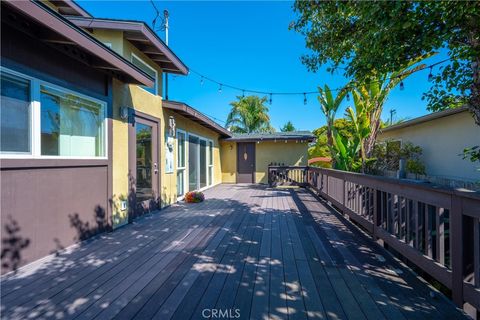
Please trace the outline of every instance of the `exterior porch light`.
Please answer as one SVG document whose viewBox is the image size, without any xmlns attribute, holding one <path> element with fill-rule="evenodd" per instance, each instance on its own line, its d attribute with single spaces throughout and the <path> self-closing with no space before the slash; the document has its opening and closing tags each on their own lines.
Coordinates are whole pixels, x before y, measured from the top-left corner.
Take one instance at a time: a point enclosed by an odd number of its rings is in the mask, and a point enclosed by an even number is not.
<svg viewBox="0 0 480 320">
<path fill-rule="evenodd" d="M 287 143 L 287 140 L 285 140 L 285 143 Z"/>
<path fill-rule="evenodd" d="M 120 119 L 125 120 L 129 119 L 128 118 L 128 107 L 127 107 L 124 106 L 119 108 L 119 113 Z"/>
</svg>

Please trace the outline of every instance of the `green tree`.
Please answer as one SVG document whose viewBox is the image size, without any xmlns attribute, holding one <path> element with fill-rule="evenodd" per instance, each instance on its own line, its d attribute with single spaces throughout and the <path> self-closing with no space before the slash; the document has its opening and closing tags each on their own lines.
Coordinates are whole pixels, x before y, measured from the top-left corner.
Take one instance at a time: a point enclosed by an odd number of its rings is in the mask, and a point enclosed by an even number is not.
<svg viewBox="0 0 480 320">
<path fill-rule="evenodd" d="M 379 1 L 375 2 L 353 1 L 344 2 L 334 1 L 303 1 L 297 0 L 293 6 L 299 18 L 290 26 L 305 36 L 307 47 L 312 53 L 302 57 L 303 63 L 311 70 L 315 71 L 319 66 L 331 63 L 329 70 L 342 69 L 345 76 L 362 80 L 369 79 L 373 71 L 379 74 L 386 74 L 394 70 L 400 70 L 406 67 L 411 60 L 429 53 L 443 49 L 447 51 L 451 60 L 446 67 L 435 68 L 432 87 L 423 97 L 427 99 L 430 110 L 439 110 L 449 107 L 456 107 L 467 102 L 477 124 L 480 123 L 480 1 Z"/>
<path fill-rule="evenodd" d="M 296 129 L 291 121 L 288 121 L 288 122 L 284 124 L 284 126 L 280 128 L 280 131 L 283 132 L 291 132 L 296 131 Z"/>
<path fill-rule="evenodd" d="M 257 96 L 247 96 L 245 97 L 237 96 L 237 101 L 231 102 L 230 104 L 232 108 L 227 118 L 226 125 L 231 132 L 240 133 L 274 132 L 275 130 L 270 123 L 270 118 L 268 114 L 269 110 L 265 104 L 268 99 L 265 97 L 261 98 Z"/>
<path fill-rule="evenodd" d="M 317 98 L 320 104 L 322 111 L 326 118 L 327 124 L 326 128 L 327 142 L 327 146 L 331 149 L 334 145 L 333 129 L 335 118 L 336 113 L 348 91 L 345 89 L 340 90 L 338 94 L 334 97 L 332 92 L 328 86 L 329 85 L 325 85 L 324 88 L 318 87 L 319 95 Z M 332 153 L 332 159 L 334 159 L 333 152 Z"/>
</svg>

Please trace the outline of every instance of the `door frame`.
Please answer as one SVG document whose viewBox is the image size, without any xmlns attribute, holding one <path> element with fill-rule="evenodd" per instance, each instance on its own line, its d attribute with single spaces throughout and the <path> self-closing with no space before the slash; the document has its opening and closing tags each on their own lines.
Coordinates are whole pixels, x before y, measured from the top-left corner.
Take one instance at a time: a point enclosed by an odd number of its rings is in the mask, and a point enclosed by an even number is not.
<svg viewBox="0 0 480 320">
<path fill-rule="evenodd" d="M 241 144 L 249 144 L 253 145 L 253 149 L 252 147 L 253 153 L 253 158 L 252 177 L 252 183 L 257 183 L 255 182 L 256 162 L 256 143 L 254 142 L 237 142 L 236 149 L 237 149 L 236 156 L 236 183 L 241 183 L 238 181 L 239 175 L 239 165 L 240 147 Z"/>
<path fill-rule="evenodd" d="M 128 212 L 128 219 L 131 221 L 142 214 L 156 210 L 160 207 L 160 195 L 159 191 L 161 187 L 161 167 L 160 163 L 161 159 L 161 149 L 159 135 L 160 137 L 160 119 L 155 117 L 133 109 L 129 109 L 128 144 L 128 201 L 129 205 Z M 152 157 L 155 156 L 157 165 L 156 172 L 156 177 L 152 176 L 152 189 L 154 194 L 154 198 L 137 204 L 136 193 L 136 178 L 137 173 L 136 166 L 136 127 L 135 125 L 137 122 L 152 126 Z M 154 151 L 156 148 L 156 154 Z"/>
</svg>

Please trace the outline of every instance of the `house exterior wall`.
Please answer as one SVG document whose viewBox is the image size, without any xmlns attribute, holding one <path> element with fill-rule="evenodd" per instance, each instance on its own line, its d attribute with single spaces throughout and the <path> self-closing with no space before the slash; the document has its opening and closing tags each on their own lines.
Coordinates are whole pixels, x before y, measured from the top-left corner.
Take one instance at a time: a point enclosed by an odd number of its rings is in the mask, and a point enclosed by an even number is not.
<svg viewBox="0 0 480 320">
<path fill-rule="evenodd" d="M 480 180 L 480 173 L 478 166 L 468 160 L 463 160 L 460 155 L 464 148 L 474 146 L 480 144 L 480 126 L 475 125 L 474 121 L 468 111 L 455 114 L 399 129 L 380 133 L 379 138 L 380 141 L 393 140 L 401 140 L 403 143 L 410 142 L 421 147 L 423 151 L 421 160 L 425 163 L 427 175 L 470 181 L 476 181 Z"/>
<path fill-rule="evenodd" d="M 128 223 L 128 207 L 125 211 L 121 209 L 121 202 L 128 199 L 132 184 L 128 160 L 129 148 L 128 121 L 120 118 L 120 107 L 128 107 L 134 110 L 158 119 L 158 144 L 159 190 L 161 208 L 177 202 L 177 188 L 176 173 L 177 153 L 176 144 L 174 150 L 174 160 L 175 164 L 173 173 L 165 173 L 166 153 L 166 134 L 168 130 L 168 120 L 170 116 L 174 116 L 176 123 L 176 128 L 197 135 L 204 137 L 213 141 L 214 184 L 221 182 L 221 163 L 219 145 L 219 134 L 170 110 L 162 109 L 162 97 L 152 94 L 135 85 L 128 85 L 114 79 L 113 84 L 113 111 L 112 128 L 113 134 L 112 143 L 113 147 L 112 168 L 113 187 L 112 206 L 112 219 L 114 229 Z M 187 149 L 187 162 L 188 160 L 188 147 Z"/>
<path fill-rule="evenodd" d="M 224 183 L 236 183 L 236 179 L 237 165 L 236 167 L 237 159 L 237 143 L 235 142 L 222 141 L 220 144 L 221 163 L 222 181 Z"/>
<path fill-rule="evenodd" d="M 286 144 L 284 141 L 263 141 L 256 145 L 256 162 L 255 183 L 268 183 L 268 165 L 271 163 L 281 163 L 290 166 L 306 166 L 308 159 L 308 143 L 306 142 L 302 143 L 288 140 Z"/>
<path fill-rule="evenodd" d="M 0 201 L 2 240 L 17 237 L 30 240 L 28 244 L 20 253 L 19 266 L 35 260 L 101 231 L 109 228 L 110 209 L 108 200 L 111 194 L 110 162 L 111 154 L 107 148 L 108 159 L 76 159 L 36 158 L 2 159 L 0 163 L 1 197 Z M 69 90 L 106 102 L 107 113 L 111 113 L 111 79 L 103 73 L 94 70 L 82 63 L 67 56 L 35 39 L 2 23 L 2 67 L 7 68 Z M 8 233 L 7 226 L 12 227 L 16 223 L 19 229 L 16 233 Z"/>
<path fill-rule="evenodd" d="M 271 163 L 282 163 L 288 166 L 303 166 L 307 165 L 308 155 L 308 142 L 301 143 L 294 141 L 287 141 L 287 144 L 283 141 L 262 141 L 259 143 L 255 143 L 255 183 L 268 183 L 268 165 Z M 237 142 L 223 141 L 221 143 L 222 173 L 222 179 L 223 183 L 236 183 L 237 161 Z"/>
</svg>

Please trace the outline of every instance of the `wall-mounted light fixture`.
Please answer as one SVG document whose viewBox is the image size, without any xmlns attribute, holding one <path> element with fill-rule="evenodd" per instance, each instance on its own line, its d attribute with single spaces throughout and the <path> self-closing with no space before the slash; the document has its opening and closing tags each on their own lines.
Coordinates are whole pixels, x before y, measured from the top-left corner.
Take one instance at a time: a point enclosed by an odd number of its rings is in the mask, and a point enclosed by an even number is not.
<svg viewBox="0 0 480 320">
<path fill-rule="evenodd" d="M 175 137 L 176 129 L 175 131 L 176 125 L 176 124 L 175 120 L 173 116 L 169 116 L 169 123 L 168 121 L 169 129 L 169 136 L 174 137 Z"/>
<path fill-rule="evenodd" d="M 128 110 L 129 108 L 124 106 L 122 107 L 120 107 L 119 112 L 120 119 L 124 120 L 128 120 L 129 110 Z"/>
<path fill-rule="evenodd" d="M 233 144 L 231 142 L 230 146 L 230 150 L 233 150 Z"/>
</svg>

